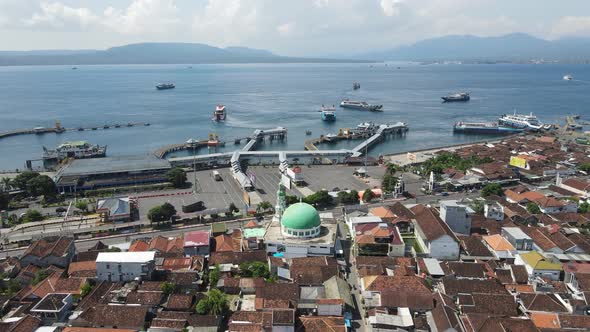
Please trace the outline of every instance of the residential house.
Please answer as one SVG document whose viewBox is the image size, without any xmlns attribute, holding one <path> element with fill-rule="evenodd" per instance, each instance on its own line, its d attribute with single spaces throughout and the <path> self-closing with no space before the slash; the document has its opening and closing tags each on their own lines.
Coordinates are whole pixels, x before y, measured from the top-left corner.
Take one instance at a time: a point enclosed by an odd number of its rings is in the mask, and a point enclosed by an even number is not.
<svg viewBox="0 0 590 332">
<path fill-rule="evenodd" d="M 569 178 L 569 179 L 558 181 L 557 186 L 582 196 L 588 197 L 590 192 L 590 182 L 587 180 L 579 178 Z"/>
<path fill-rule="evenodd" d="M 300 316 L 301 324 L 301 328 L 296 330 L 299 332 L 324 332 L 328 331 L 341 332 L 346 332 L 347 328 L 343 317 L 336 317 L 314 316 Z"/>
<path fill-rule="evenodd" d="M 210 235 L 209 231 L 193 231 L 184 234 L 184 254 L 187 256 L 193 256 L 200 255 L 205 256 L 209 255 L 210 251 Z"/>
<path fill-rule="evenodd" d="M 528 251 L 533 250 L 533 240 L 525 233 L 521 229 L 517 227 L 503 227 L 502 230 L 501 235 L 512 244 L 517 251 Z"/>
<path fill-rule="evenodd" d="M 255 312 L 247 311 L 235 311 L 231 316 L 228 323 L 228 332 L 239 332 L 250 331 L 254 332 L 277 331 L 293 332 L 295 327 L 295 316 L 294 309 L 274 309 L 276 310 Z"/>
<path fill-rule="evenodd" d="M 464 261 L 485 260 L 489 260 L 496 259 L 495 255 L 491 252 L 489 248 L 484 244 L 482 238 L 479 236 L 471 235 L 473 236 L 457 236 L 460 242 L 460 246 L 462 250 L 461 255 L 461 260 Z"/>
<path fill-rule="evenodd" d="M 386 308 L 408 308 L 413 311 L 424 312 L 433 309 L 434 305 L 432 292 L 423 279 L 416 276 L 368 276 L 361 279 L 361 288 L 366 308 L 388 307 Z"/>
<path fill-rule="evenodd" d="M 397 227 L 390 223 L 379 223 L 377 224 L 372 223 L 368 224 L 357 224 L 355 227 L 355 248 L 358 255 L 367 255 L 374 256 L 385 255 L 395 257 L 404 256 L 405 248 L 405 244 Z"/>
<path fill-rule="evenodd" d="M 535 227 L 523 227 L 521 228 L 533 241 L 533 250 L 543 253 L 554 253 L 559 254 L 563 253 L 563 250 L 541 231 L 541 228 Z"/>
<path fill-rule="evenodd" d="M 79 315 L 77 319 L 70 320 L 73 326 L 90 327 L 99 327 L 144 330 L 148 311 L 148 307 L 140 305 L 121 305 L 99 304 L 85 310 Z"/>
<path fill-rule="evenodd" d="M 124 222 L 131 221 L 132 218 L 130 201 L 129 197 L 108 197 L 110 198 L 99 199 L 96 208 L 96 212 L 100 215 L 103 222 Z"/>
<path fill-rule="evenodd" d="M 490 201 L 484 203 L 484 214 L 485 218 L 490 219 L 492 219 L 498 221 L 503 221 L 504 219 L 504 210 L 503 206 L 498 203 L 499 202 Z"/>
<path fill-rule="evenodd" d="M 65 237 L 47 237 L 33 242 L 24 252 L 20 259 L 22 267 L 31 264 L 44 268 L 53 265 L 63 268 L 67 268 L 75 253 L 75 249 L 73 239 Z"/>
<path fill-rule="evenodd" d="M 72 306 L 73 300 L 72 294 L 68 293 L 49 293 L 30 310 L 31 314 L 39 318 L 46 325 L 50 325 L 57 322 L 63 322 L 66 318 Z"/>
<path fill-rule="evenodd" d="M 548 260 L 542 255 L 535 251 L 532 251 L 525 253 L 518 254 L 515 260 L 515 264 L 525 266 L 530 277 L 535 278 L 539 277 L 548 279 L 553 280 L 560 280 L 563 269 L 561 264 L 552 262 Z"/>
<path fill-rule="evenodd" d="M 155 252 L 150 251 L 144 252 L 107 252 L 99 253 L 96 261 L 97 277 L 98 281 L 131 281 L 137 278 L 146 280 L 150 280 L 155 267 Z"/>
<path fill-rule="evenodd" d="M 509 241 L 499 234 L 494 234 L 496 235 L 482 236 L 485 245 L 492 251 L 497 259 L 513 261 L 517 252 L 516 248 L 512 245 Z"/>
<path fill-rule="evenodd" d="M 411 209 L 415 216 L 415 229 L 416 239 L 424 253 L 433 258 L 442 259 L 458 259 L 460 251 L 458 240 L 446 223 L 445 223 L 434 213 L 432 209 L 422 205 L 417 205 Z"/>
<path fill-rule="evenodd" d="M 153 238 L 149 241 L 149 245 L 147 251 L 156 251 L 159 257 L 178 257 L 184 255 L 184 241 L 181 235 L 177 237 L 168 238 L 160 235 Z"/>
<path fill-rule="evenodd" d="M 442 220 L 448 225 L 453 232 L 466 235 L 470 235 L 471 225 L 471 221 L 470 214 L 475 213 L 467 204 L 461 201 L 453 200 L 447 200 L 443 201 L 440 201 L 440 210 L 439 215 Z"/>
</svg>

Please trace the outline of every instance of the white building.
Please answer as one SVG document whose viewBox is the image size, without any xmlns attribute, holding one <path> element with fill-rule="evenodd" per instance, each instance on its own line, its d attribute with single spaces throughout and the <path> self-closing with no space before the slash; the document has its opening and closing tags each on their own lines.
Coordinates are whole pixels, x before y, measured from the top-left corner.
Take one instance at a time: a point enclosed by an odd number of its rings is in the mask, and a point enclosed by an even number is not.
<svg viewBox="0 0 590 332">
<path fill-rule="evenodd" d="M 453 232 L 461 234 L 469 235 L 471 228 L 471 219 L 470 214 L 473 214 L 474 212 L 469 206 L 459 201 L 455 200 L 440 201 L 440 210 L 439 215 L 442 220 L 450 227 Z"/>
<path fill-rule="evenodd" d="M 137 278 L 147 280 L 151 279 L 151 275 L 155 268 L 155 251 L 146 251 L 144 252 L 103 252 L 99 253 L 96 262 L 97 279 L 100 281 L 116 282 L 123 281 L 131 281 Z"/>
<path fill-rule="evenodd" d="M 447 224 L 442 221 L 430 208 L 422 205 L 417 205 L 411 209 L 417 218 L 413 221 L 415 225 L 415 230 L 416 240 L 425 254 L 430 257 L 442 260 L 458 260 L 460 252 L 459 242 Z"/>
<path fill-rule="evenodd" d="M 504 210 L 503 206 L 496 202 L 486 202 L 484 205 L 484 214 L 485 218 L 489 219 L 493 219 L 499 221 L 503 221 L 504 219 Z"/>
</svg>

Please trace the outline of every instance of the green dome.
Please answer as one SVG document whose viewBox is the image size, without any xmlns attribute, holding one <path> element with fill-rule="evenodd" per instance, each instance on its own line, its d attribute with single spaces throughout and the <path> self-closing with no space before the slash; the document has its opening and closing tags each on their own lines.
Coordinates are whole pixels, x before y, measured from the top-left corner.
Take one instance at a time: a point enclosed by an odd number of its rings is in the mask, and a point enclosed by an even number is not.
<svg viewBox="0 0 590 332">
<path fill-rule="evenodd" d="M 300 202 L 293 204 L 286 209 L 282 216 L 281 222 L 284 227 L 292 229 L 311 229 L 316 227 L 320 225 L 321 223 L 319 215 L 315 208 L 309 204 Z"/>
</svg>

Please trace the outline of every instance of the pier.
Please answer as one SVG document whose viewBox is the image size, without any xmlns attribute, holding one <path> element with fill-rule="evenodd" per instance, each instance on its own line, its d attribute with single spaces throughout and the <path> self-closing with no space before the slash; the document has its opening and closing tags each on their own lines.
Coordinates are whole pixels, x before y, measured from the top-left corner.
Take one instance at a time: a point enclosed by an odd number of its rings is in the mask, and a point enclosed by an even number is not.
<svg viewBox="0 0 590 332">
<path fill-rule="evenodd" d="M 282 127 L 277 127 L 277 128 L 266 130 L 262 130 L 258 129 L 254 131 L 254 132 L 250 137 L 246 138 L 248 141 L 246 145 L 242 149 L 242 151 L 250 151 L 254 149 L 257 143 L 267 138 L 271 140 L 277 139 L 281 140 L 285 138 L 287 134 L 287 129 Z M 241 141 L 241 138 L 236 138 L 235 142 L 239 140 Z"/>
<path fill-rule="evenodd" d="M 38 127 L 30 129 L 21 129 L 10 131 L 4 132 L 0 132 L 0 139 L 1 139 L 13 136 L 35 134 L 39 134 L 54 133 L 59 134 L 67 131 L 71 131 L 106 130 L 112 128 L 124 128 L 140 126 L 150 126 L 150 123 L 130 123 L 122 124 L 118 123 L 112 124 L 105 124 L 98 126 L 83 126 L 75 128 L 68 128 L 62 127 L 59 121 L 55 122 L 55 127 Z"/>
<path fill-rule="evenodd" d="M 367 152 L 367 149 L 380 140 L 386 135 L 391 134 L 401 134 L 408 131 L 407 123 L 399 122 L 397 123 L 388 125 L 384 124 L 379 126 L 376 132 L 370 137 L 352 149 L 353 153 L 353 157 L 357 157 L 363 155 L 363 151 Z"/>
</svg>

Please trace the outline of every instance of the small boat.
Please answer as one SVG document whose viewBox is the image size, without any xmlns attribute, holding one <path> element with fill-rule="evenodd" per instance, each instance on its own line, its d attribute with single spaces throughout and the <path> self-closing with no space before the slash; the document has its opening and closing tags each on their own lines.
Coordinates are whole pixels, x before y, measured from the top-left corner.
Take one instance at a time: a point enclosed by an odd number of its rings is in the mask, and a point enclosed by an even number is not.
<svg viewBox="0 0 590 332">
<path fill-rule="evenodd" d="M 375 126 L 376 125 L 371 122 L 364 122 L 357 125 L 357 129 L 361 131 L 368 131 L 374 128 Z"/>
<path fill-rule="evenodd" d="M 73 70 L 77 70 L 78 68 L 74 66 L 75 67 L 70 68 Z"/>
<path fill-rule="evenodd" d="M 310 136 L 308 135 L 312 135 L 312 131 L 310 130 L 306 130 L 305 134 L 306 132 L 306 135 Z"/>
<path fill-rule="evenodd" d="M 94 130 L 97 130 L 97 127 L 93 127 L 90 129 Z"/>
<path fill-rule="evenodd" d="M 353 90 L 357 90 L 360 89 L 360 83 L 356 82 L 354 82 L 353 85 Z"/>
<path fill-rule="evenodd" d="M 223 105 L 217 105 L 215 110 L 213 114 L 212 120 L 215 121 L 222 121 L 226 119 L 226 107 Z"/>
<path fill-rule="evenodd" d="M 323 121 L 334 121 L 336 120 L 336 116 L 335 112 L 336 110 L 334 106 L 332 105 L 331 107 L 322 105 L 321 112 L 321 117 Z"/>
<path fill-rule="evenodd" d="M 576 120 L 580 119 L 580 115 L 579 114 L 575 114 L 571 116 L 573 117 L 572 118 Z"/>
<path fill-rule="evenodd" d="M 105 125 L 104 124 L 103 129 L 108 129 L 111 127 L 109 125 Z"/>
<path fill-rule="evenodd" d="M 343 99 L 340 104 L 340 107 L 345 108 L 360 110 L 375 111 L 383 111 L 383 106 L 381 105 L 373 105 L 363 101 L 352 101 L 347 99 Z"/>
<path fill-rule="evenodd" d="M 128 127 L 132 127 L 135 126 L 131 123 L 128 123 L 127 126 Z"/>
<path fill-rule="evenodd" d="M 119 124 L 115 124 L 114 128 L 115 126 L 115 128 L 119 128 L 122 126 Z"/>
<path fill-rule="evenodd" d="M 574 79 L 574 78 L 571 74 L 567 74 L 563 76 L 563 80 L 570 81 Z"/>
<path fill-rule="evenodd" d="M 84 128 L 80 127 L 76 130 L 80 131 L 84 131 Z"/>
<path fill-rule="evenodd" d="M 161 90 L 174 89 L 175 87 L 176 86 L 172 83 L 161 83 L 156 85 L 157 90 Z"/>
<path fill-rule="evenodd" d="M 468 101 L 470 100 L 470 96 L 469 93 L 464 92 L 460 92 L 460 93 L 451 94 L 447 96 L 441 97 L 443 100 L 443 102 L 463 102 Z"/>
<path fill-rule="evenodd" d="M 144 126 L 150 126 L 150 123 L 145 123 Z"/>
<path fill-rule="evenodd" d="M 329 133 L 324 136 L 324 140 L 328 142 L 335 142 L 338 137 L 338 135 L 331 133 Z"/>
</svg>

